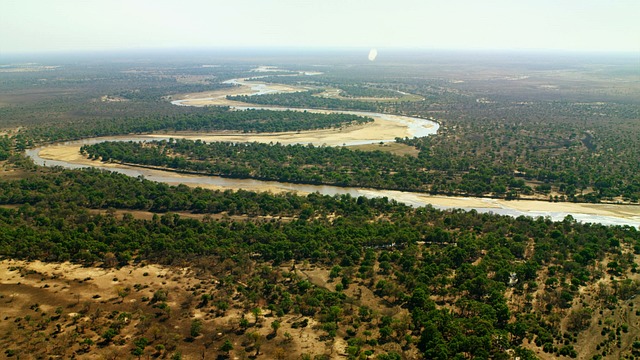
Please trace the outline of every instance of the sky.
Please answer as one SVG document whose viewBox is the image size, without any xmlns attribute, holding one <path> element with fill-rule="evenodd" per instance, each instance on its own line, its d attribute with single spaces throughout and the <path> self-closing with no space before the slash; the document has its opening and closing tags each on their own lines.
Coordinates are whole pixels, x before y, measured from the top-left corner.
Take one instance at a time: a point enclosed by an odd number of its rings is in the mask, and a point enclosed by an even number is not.
<svg viewBox="0 0 640 360">
<path fill-rule="evenodd" d="M 16 53 L 179 48 L 198 48 L 305 47 L 443 49 L 610 51 L 640 52 L 640 0 L 340 0 L 31 0 L 0 0 L 0 55 Z"/>
</svg>

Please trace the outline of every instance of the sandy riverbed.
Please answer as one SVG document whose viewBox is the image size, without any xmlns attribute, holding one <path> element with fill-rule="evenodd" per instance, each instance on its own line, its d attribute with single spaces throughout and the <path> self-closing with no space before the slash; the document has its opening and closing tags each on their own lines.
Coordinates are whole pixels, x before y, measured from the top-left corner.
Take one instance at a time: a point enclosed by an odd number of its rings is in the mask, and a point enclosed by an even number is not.
<svg viewBox="0 0 640 360">
<path fill-rule="evenodd" d="M 254 87 L 262 85 L 263 83 L 246 81 L 246 78 L 238 81 L 239 86 L 231 88 L 197 93 L 180 94 L 173 96 L 173 104 L 184 106 L 194 106 L 198 107 L 207 106 L 257 106 L 255 105 L 235 101 L 227 100 L 226 96 L 246 95 L 253 94 L 257 92 Z M 268 84 L 269 93 L 295 92 L 304 91 L 304 88 L 280 84 Z"/>
<path fill-rule="evenodd" d="M 394 191 L 388 191 L 391 196 L 400 202 L 413 203 L 426 203 L 439 207 L 462 208 L 508 209 L 533 213 L 539 212 L 543 217 L 545 213 L 575 213 L 602 216 L 610 216 L 640 222 L 640 206 L 626 205 L 555 202 L 531 200 L 507 200 L 484 198 L 442 196 L 416 193 L 406 193 Z M 201 176 L 159 170 L 145 169 L 145 173 L 152 176 L 162 176 L 168 184 L 175 185 L 183 183 L 189 186 L 218 190 L 234 190 L 263 191 L 274 193 L 279 193 L 295 191 L 290 188 L 274 182 L 246 181 L 237 181 L 231 180 L 230 184 L 222 185 L 200 182 Z M 105 163 L 90 160 L 80 154 L 79 149 L 81 145 L 58 145 L 44 148 L 39 154 L 43 159 L 64 161 L 80 165 L 93 166 L 99 166 L 111 168 L 137 169 L 129 166 L 113 163 Z M 300 195 L 305 195 L 310 192 L 297 191 Z M 375 195 L 376 190 L 371 190 L 371 195 Z"/>
<path fill-rule="evenodd" d="M 525 212 L 538 212 L 577 213 L 593 215 L 618 217 L 627 219 L 640 221 L 640 206 L 630 205 L 602 204 L 581 203 L 559 202 L 553 202 L 537 200 L 510 200 L 483 198 L 449 197 L 445 196 L 422 195 L 417 196 L 434 205 L 458 208 L 462 208 L 477 207 L 501 209 L 510 209 Z"/>
<path fill-rule="evenodd" d="M 280 143 L 284 144 L 297 143 L 335 146 L 373 139 L 393 139 L 397 137 L 412 136 L 409 127 L 401 122 L 394 121 L 394 115 L 381 115 L 375 118 L 373 123 L 342 128 L 297 132 L 249 134 L 233 132 L 161 134 L 155 134 L 138 137 L 152 139 L 171 137 L 195 140 L 214 141 Z M 390 196 L 398 201 L 416 205 L 431 204 L 437 207 L 461 208 L 465 209 L 478 208 L 525 212 L 532 216 L 543 215 L 550 213 L 569 213 L 615 217 L 640 223 L 640 206 L 628 205 L 595 204 L 539 201 L 535 200 L 520 200 L 512 201 L 484 198 L 436 196 L 418 193 L 378 190 L 366 190 L 362 189 L 358 192 L 370 196 Z M 294 190 L 290 184 L 240 180 L 231 180 L 221 185 L 202 180 L 203 176 L 184 174 L 160 170 L 144 169 L 145 176 L 149 175 L 161 177 L 162 181 L 174 185 L 183 183 L 189 186 L 221 190 L 229 189 L 233 190 L 266 191 L 274 193 L 296 192 L 302 195 L 315 191 L 313 186 L 309 186 L 309 191 Z M 202 93 L 186 94 L 175 96 L 180 105 L 201 106 L 209 105 L 248 106 L 253 105 L 228 101 L 225 95 L 248 94 L 255 93 L 259 83 L 240 80 L 237 87 Z M 104 163 L 90 160 L 80 154 L 80 143 L 49 146 L 40 151 L 39 156 L 44 159 L 62 161 L 85 166 L 100 166 L 105 168 L 134 169 L 138 168 L 112 163 Z M 303 89 L 285 85 L 268 84 L 269 91 L 282 92 L 299 91 Z M 325 110 L 308 110 L 318 112 L 328 112 Z M 110 139 L 128 138 L 126 137 L 115 137 Z"/>
<path fill-rule="evenodd" d="M 248 185 L 239 183 L 236 187 L 196 182 L 185 182 L 185 180 L 196 180 L 202 178 L 202 176 L 178 173 L 176 172 L 148 169 L 143 170 L 149 176 L 159 176 L 167 178 L 175 179 L 175 181 L 169 180 L 165 182 L 170 185 L 178 185 L 183 183 L 192 187 L 199 187 L 214 190 L 244 190 L 260 192 L 283 193 L 291 191 L 274 185 L 264 184 Z M 82 166 L 92 167 L 99 166 L 104 168 L 121 169 L 140 169 L 137 167 L 129 166 L 116 163 L 107 163 L 95 160 L 91 160 L 80 154 L 80 144 L 66 145 L 68 144 L 51 146 L 43 149 L 38 153 L 40 157 L 47 160 L 62 161 Z"/>
<path fill-rule="evenodd" d="M 325 129 L 310 131 L 273 133 L 259 133 L 251 134 L 228 132 L 170 134 L 175 138 L 182 138 L 192 140 L 198 139 L 209 142 L 213 141 L 274 143 L 289 144 L 296 143 L 335 146 L 340 146 L 346 143 L 361 142 L 371 141 L 370 139 L 378 137 L 382 139 L 392 139 L 396 137 L 404 137 L 410 135 L 407 127 L 392 121 L 376 118 L 374 122 L 362 125 L 349 126 L 339 129 Z M 159 134 L 148 135 L 150 139 L 157 138 L 167 137 L 167 135 Z"/>
</svg>

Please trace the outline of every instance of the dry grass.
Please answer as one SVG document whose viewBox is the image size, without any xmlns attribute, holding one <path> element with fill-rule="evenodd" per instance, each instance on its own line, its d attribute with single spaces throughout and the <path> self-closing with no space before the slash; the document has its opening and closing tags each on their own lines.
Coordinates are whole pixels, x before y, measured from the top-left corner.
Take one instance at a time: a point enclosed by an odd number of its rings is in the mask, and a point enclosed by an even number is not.
<svg viewBox="0 0 640 360">
<path fill-rule="evenodd" d="M 85 267 L 68 263 L 52 263 L 0 260 L 0 349 L 16 351 L 18 357 L 28 359 L 46 355 L 64 358 L 76 357 L 90 359 L 106 358 L 111 359 L 132 358 L 133 341 L 144 337 L 150 341 L 144 352 L 144 357 L 167 357 L 179 351 L 185 359 L 212 359 L 224 354 L 218 350 L 227 338 L 234 344 L 231 358 L 248 358 L 256 353 L 254 342 L 248 334 L 257 332 L 262 342 L 259 358 L 269 359 L 284 358 L 298 359 L 302 353 L 316 355 L 325 354 L 334 360 L 346 356 L 345 330 L 352 326 L 349 314 L 356 313 L 359 305 L 369 305 L 375 312 L 399 317 L 403 315 L 398 310 L 390 309 L 365 286 L 353 283 L 345 293 L 355 299 L 344 307 L 345 322 L 341 324 L 336 338 L 327 341 L 316 318 L 290 314 L 277 318 L 267 308 L 267 302 L 258 302 L 263 311 L 256 324 L 250 311 L 255 305 L 232 300 L 228 309 L 223 312 L 212 303 L 220 300 L 241 298 L 235 289 L 244 282 L 221 284 L 213 273 L 225 276 L 232 272 L 249 281 L 256 269 L 269 264 L 258 264 L 244 269 L 232 268 L 210 259 L 208 263 L 196 262 L 193 267 L 172 267 L 142 264 L 117 268 Z M 319 286 L 332 289 L 328 281 L 328 268 L 305 268 L 297 272 L 302 280 L 308 277 Z M 160 289 L 167 291 L 166 303 L 171 312 L 162 310 L 149 300 Z M 203 322 L 202 334 L 194 338 L 189 337 L 191 323 L 197 319 Z M 110 341 L 104 341 L 104 333 L 116 323 L 121 325 L 118 334 Z M 397 344 L 390 343 L 377 347 L 376 351 L 401 350 Z M 211 294 L 214 298 L 209 305 L 200 306 L 201 294 Z M 250 327 L 245 331 L 238 326 L 243 315 L 250 321 Z M 274 336 L 270 323 L 277 319 L 282 323 L 278 333 Z M 307 318 L 308 326 L 300 327 L 293 324 Z M 278 273 L 287 274 L 290 268 L 273 268 Z M 286 287 L 286 278 L 280 276 L 277 282 Z M 416 356 L 415 349 L 405 353 L 410 357 Z M 375 337 L 377 327 L 373 326 L 372 330 Z"/>
<path fill-rule="evenodd" d="M 26 178 L 28 175 L 30 173 L 22 169 L 16 168 L 10 164 L 5 161 L 0 161 L 0 180 L 20 180 Z"/>
</svg>

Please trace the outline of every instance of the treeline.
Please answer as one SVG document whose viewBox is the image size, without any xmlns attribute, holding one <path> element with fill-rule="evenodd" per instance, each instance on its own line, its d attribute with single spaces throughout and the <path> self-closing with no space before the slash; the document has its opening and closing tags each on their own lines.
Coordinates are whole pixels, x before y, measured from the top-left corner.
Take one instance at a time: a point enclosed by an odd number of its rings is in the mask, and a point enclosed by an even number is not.
<svg viewBox="0 0 640 360">
<path fill-rule="evenodd" d="M 433 168 L 448 172 L 466 172 L 476 167 L 502 168 L 531 184 L 534 189 L 549 195 L 553 192 L 562 200 L 592 202 L 605 200 L 638 202 L 640 197 L 640 131 L 633 112 L 623 115 L 624 110 L 630 107 L 621 105 L 583 106 L 574 116 L 570 116 L 572 107 L 565 104 L 537 104 L 510 106 L 504 105 L 498 111 L 493 107 L 481 109 L 450 112 L 459 115 L 443 121 L 438 134 L 422 139 L 406 139 L 401 141 L 421 150 L 421 156 L 428 158 Z M 584 112 L 586 107 L 590 111 L 598 111 L 602 114 L 593 120 Z M 445 191 L 456 188 L 447 182 L 438 186 Z M 465 112 L 478 113 L 479 119 L 461 115 Z"/>
<path fill-rule="evenodd" d="M 174 106 L 162 99 L 180 93 L 198 92 L 223 88 L 230 86 L 221 82 L 227 79 L 250 76 L 255 73 L 251 72 L 252 65 L 227 64 L 223 66 L 202 67 L 202 63 L 185 63 L 177 64 L 124 62 L 116 63 L 106 61 L 102 62 L 63 64 L 51 64 L 60 66 L 46 71 L 10 72 L 0 73 L 0 97 L 4 105 L 0 109 L 0 116 L 3 126 L 14 128 L 62 123 L 69 128 L 88 121 L 106 121 L 118 117 L 133 117 L 156 116 L 197 111 L 192 108 Z M 130 101 L 102 101 L 103 96 L 124 98 Z"/>
<path fill-rule="evenodd" d="M 319 77 L 281 77 L 285 83 L 303 82 L 308 85 L 343 87 L 352 84 L 362 87 L 370 85 L 380 88 L 391 88 L 425 97 L 428 101 L 416 102 L 378 103 L 379 111 L 409 115 L 447 114 L 441 116 L 439 133 L 426 138 L 406 141 L 409 145 L 418 147 L 429 160 L 431 167 L 447 173 L 434 186 L 434 192 L 455 194 L 464 175 L 473 176 L 474 169 L 495 174 L 504 172 L 515 176 L 516 181 L 524 180 L 529 188 L 554 200 L 588 202 L 611 201 L 624 201 L 636 203 L 640 200 L 640 145 L 640 109 L 631 98 L 631 90 L 587 87 L 576 87 L 574 83 L 554 80 L 560 87 L 553 94 L 534 87 L 514 86 L 498 86 L 477 82 L 452 83 L 435 75 L 431 78 L 423 77 L 434 69 L 421 68 L 395 67 L 380 73 L 363 69 L 357 72 L 347 69 L 336 68 Z M 474 186 L 479 189 L 493 186 L 477 182 Z M 262 80 L 278 82 L 278 76 Z M 501 191 L 504 187 L 497 185 L 496 190 Z"/>
<path fill-rule="evenodd" d="M 91 137 L 147 133 L 161 131 L 211 131 L 230 130 L 246 132 L 274 132 L 297 131 L 339 127 L 355 124 L 361 124 L 374 121 L 370 118 L 355 115 L 330 113 L 326 114 L 296 111 L 284 111 L 254 110 L 233 111 L 223 107 L 212 107 L 191 112 L 173 115 L 141 117 L 136 118 L 124 117 L 112 119 L 108 121 L 92 121 L 68 123 L 27 128 L 20 131 L 18 137 L 28 139 L 33 143 L 63 141 Z"/>
<path fill-rule="evenodd" d="M 42 174 L 33 175 L 23 180 L 9 181 L 0 181 L 0 204 L 18 205 L 23 204 L 53 208 L 67 204 L 73 207 L 80 207 L 96 209 L 125 209 L 150 211 L 158 213 L 184 211 L 215 214 L 224 212 L 231 215 L 242 214 L 254 216 L 296 216 L 307 218 L 318 211 L 323 214 L 334 214 L 338 215 L 351 214 L 355 216 L 409 210 L 409 206 L 384 198 L 367 199 L 363 197 L 354 199 L 349 196 L 323 196 L 316 194 L 304 197 L 288 193 L 276 195 L 264 192 L 258 193 L 240 190 L 213 191 L 200 188 L 192 188 L 182 185 L 174 186 L 147 180 L 142 177 L 134 178 L 120 174 L 88 168 L 75 171 L 52 169 Z"/>
<path fill-rule="evenodd" d="M 186 84 L 178 83 L 168 86 L 145 87 L 134 89 L 128 89 L 116 92 L 110 95 L 133 101 L 144 101 L 155 102 L 164 101 L 164 97 L 174 94 L 190 93 L 210 91 L 228 88 L 232 88 L 234 85 L 228 84 L 216 83 L 212 81 L 200 84 Z"/>
<path fill-rule="evenodd" d="M 444 176 L 441 172 L 433 171 L 427 157 L 400 156 L 380 151 L 356 151 L 343 147 L 319 147 L 311 145 L 283 145 L 279 144 L 206 142 L 181 139 L 146 143 L 126 142 L 107 142 L 83 146 L 81 151 L 94 159 L 167 167 L 171 168 L 239 178 L 254 178 L 287 182 L 365 187 L 418 191 L 436 191 Z M 504 170 L 497 173 L 495 169 L 480 168 L 469 172 L 456 185 L 454 193 L 479 195 L 494 194 L 498 196 L 517 197 L 520 192 L 530 193 L 531 189 Z"/>
<path fill-rule="evenodd" d="M 14 146 L 12 139 L 5 135 L 5 136 L 0 137 L 0 161 L 2 161 L 8 159 Z"/>
<path fill-rule="evenodd" d="M 345 97 L 349 97 L 384 98 L 397 98 L 403 95 L 397 91 L 386 89 L 376 88 L 368 86 L 360 85 L 350 85 L 342 84 L 338 86 L 341 91 L 340 95 Z"/>
<path fill-rule="evenodd" d="M 83 147 L 82 151 L 94 159 L 158 166 L 222 176 L 259 179 L 298 183 L 322 184 L 429 192 L 436 194 L 488 196 L 494 196 L 512 199 L 540 194 L 548 197 L 553 188 L 563 194 L 562 199 L 551 197 L 552 200 L 562 200 L 592 202 L 619 196 L 637 202 L 640 195 L 640 179 L 638 174 L 629 174 L 620 180 L 615 180 L 615 174 L 591 174 L 581 165 L 578 171 L 572 168 L 573 162 L 557 166 L 555 171 L 496 163 L 491 161 L 471 162 L 471 156 L 451 157 L 446 148 L 441 149 L 431 145 L 431 137 L 411 139 L 396 139 L 401 142 L 417 147 L 420 151 L 419 157 L 401 156 L 379 151 L 362 151 L 341 147 L 247 143 L 232 143 L 177 140 L 139 144 L 131 142 L 107 142 Z M 587 188 L 596 190 L 586 192 Z"/>
<path fill-rule="evenodd" d="M 345 100 L 313 96 L 323 91 L 321 90 L 299 92 L 256 95 L 247 95 L 227 96 L 228 100 L 239 101 L 249 103 L 265 105 L 273 105 L 286 107 L 303 108 L 336 109 L 345 109 L 375 112 L 378 108 L 375 103 L 371 103 L 354 100 Z"/>
<path fill-rule="evenodd" d="M 15 258 L 74 262 L 93 264 L 114 256 L 121 263 L 144 260 L 165 263 L 180 263 L 213 256 L 220 262 L 240 263 L 249 256 L 277 264 L 293 260 L 333 266 L 331 276 L 341 283 L 335 292 L 321 294 L 326 299 L 337 299 L 304 304 L 294 299 L 295 308 L 285 295 L 265 298 L 279 312 L 299 312 L 308 316 L 317 316 L 329 338 L 336 337 L 338 328 L 369 323 L 374 315 L 365 307 L 349 311 L 344 307 L 342 291 L 358 280 L 388 303 L 408 308 L 412 316 L 406 320 L 384 315 L 366 335 L 355 327 L 351 332 L 353 351 L 386 343 L 416 344 L 425 358 L 452 359 L 470 355 L 477 358 L 504 358 L 510 350 L 534 360 L 533 354 L 521 347 L 525 338 L 555 355 L 571 355 L 580 330 L 564 334 L 554 321 L 567 315 L 584 287 L 605 276 L 595 265 L 606 258 L 610 259 L 607 270 L 619 278 L 637 266 L 623 247 L 629 247 L 640 254 L 640 232 L 630 227 L 579 224 L 569 217 L 561 222 L 523 217 L 516 218 L 456 210 L 438 211 L 429 207 L 416 209 L 384 199 L 353 198 L 347 195 L 331 197 L 312 194 L 305 197 L 196 189 L 182 185 L 175 187 L 97 170 L 58 171 L 13 182 L 0 182 L 0 204 L 12 204 L 12 209 L 0 208 L 0 255 Z M 124 209 L 223 212 L 231 214 L 267 214 L 293 217 L 292 221 L 210 219 L 196 220 L 169 213 L 144 221 L 130 215 L 94 214 L 87 209 Z M 640 291 L 632 282 L 614 280 L 611 289 L 601 301 L 609 306 L 628 300 Z M 300 297 L 315 293 L 308 282 L 300 282 Z M 509 302 L 504 294 L 512 292 Z"/>
</svg>

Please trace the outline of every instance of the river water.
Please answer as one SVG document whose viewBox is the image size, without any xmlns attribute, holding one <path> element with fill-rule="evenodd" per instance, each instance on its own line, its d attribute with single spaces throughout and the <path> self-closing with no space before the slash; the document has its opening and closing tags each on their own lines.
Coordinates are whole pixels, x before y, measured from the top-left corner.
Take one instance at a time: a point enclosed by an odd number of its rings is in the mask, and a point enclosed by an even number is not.
<svg viewBox="0 0 640 360">
<path fill-rule="evenodd" d="M 348 194 L 354 197 L 386 197 L 415 207 L 430 205 L 440 209 L 460 208 L 464 210 L 475 210 L 482 213 L 492 213 L 516 217 L 521 215 L 535 217 L 548 217 L 555 221 L 563 220 L 567 215 L 573 216 L 577 221 L 597 223 L 608 225 L 629 225 L 640 229 L 640 207 L 631 205 L 579 204 L 521 200 L 507 201 L 487 198 L 432 196 L 423 193 L 334 186 L 297 184 L 247 179 L 235 179 L 213 176 L 186 175 L 173 172 L 126 166 L 105 166 L 98 162 L 90 165 L 58 160 L 43 159 L 39 155 L 42 148 L 28 149 L 26 153 L 36 164 L 44 166 L 59 166 L 72 169 L 88 167 L 93 167 L 113 171 L 134 177 L 142 176 L 149 180 L 173 184 L 182 183 L 194 186 L 212 186 L 237 190 L 262 191 L 266 189 L 279 192 L 318 193 L 330 196 Z M 412 136 L 420 137 L 435 134 L 439 125 L 433 121 L 412 117 L 353 111 L 335 111 L 363 116 L 376 117 L 402 124 L 407 127 Z M 169 139 L 169 137 L 120 136 L 88 139 L 64 143 L 78 146 L 106 141 L 143 141 Z M 234 79 L 231 83 L 251 86 L 256 93 L 270 93 L 269 84 L 248 84 L 243 80 Z M 393 141 L 396 139 L 386 139 L 377 138 L 347 142 L 346 145 L 353 145 Z M 251 107 L 238 107 L 237 110 L 248 109 L 287 110 L 282 108 L 272 107 L 253 106 Z M 184 100 L 175 100 L 173 104 L 185 106 Z M 311 109 L 294 109 L 300 111 L 323 111 Z M 520 205 L 536 203 L 530 208 Z"/>
</svg>

